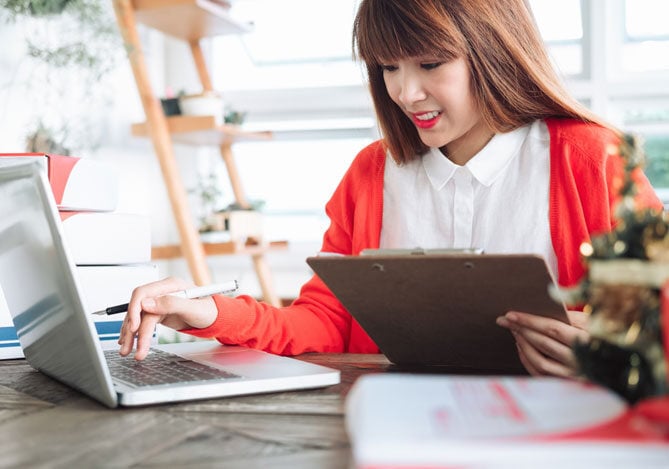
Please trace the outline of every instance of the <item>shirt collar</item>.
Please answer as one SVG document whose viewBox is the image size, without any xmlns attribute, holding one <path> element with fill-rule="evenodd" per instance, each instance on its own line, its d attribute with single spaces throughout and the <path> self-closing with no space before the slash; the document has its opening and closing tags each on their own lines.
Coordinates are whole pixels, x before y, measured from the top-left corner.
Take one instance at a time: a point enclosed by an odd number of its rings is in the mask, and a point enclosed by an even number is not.
<svg viewBox="0 0 669 469">
<path fill-rule="evenodd" d="M 518 154 L 521 146 L 529 132 L 531 126 L 527 125 L 507 133 L 495 134 L 482 150 L 473 157 L 465 166 L 473 176 L 483 185 L 490 186 L 503 172 L 506 167 Z M 435 190 L 441 190 L 461 166 L 457 165 L 443 155 L 438 148 L 432 148 L 423 156 L 422 160 L 427 176 Z"/>
</svg>

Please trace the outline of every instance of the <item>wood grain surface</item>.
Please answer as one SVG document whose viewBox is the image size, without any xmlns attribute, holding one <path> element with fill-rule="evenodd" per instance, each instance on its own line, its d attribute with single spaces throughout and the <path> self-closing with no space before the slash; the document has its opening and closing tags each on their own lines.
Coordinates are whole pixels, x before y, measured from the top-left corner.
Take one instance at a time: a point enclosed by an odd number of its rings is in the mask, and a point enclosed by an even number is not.
<svg viewBox="0 0 669 469">
<path fill-rule="evenodd" d="M 202 468 L 213 467 L 238 468 L 350 468 L 350 450 L 344 423 L 344 399 L 354 381 L 362 374 L 387 371 L 389 363 L 382 355 L 327 354 L 306 354 L 297 358 L 342 370 L 341 384 L 320 389 L 236 397 L 124 409 L 110 409 L 32 369 L 24 360 L 0 361 L 0 440 L 2 444 L 0 467 L 46 467 L 89 468 L 112 467 L 153 468 L 176 467 Z"/>
</svg>

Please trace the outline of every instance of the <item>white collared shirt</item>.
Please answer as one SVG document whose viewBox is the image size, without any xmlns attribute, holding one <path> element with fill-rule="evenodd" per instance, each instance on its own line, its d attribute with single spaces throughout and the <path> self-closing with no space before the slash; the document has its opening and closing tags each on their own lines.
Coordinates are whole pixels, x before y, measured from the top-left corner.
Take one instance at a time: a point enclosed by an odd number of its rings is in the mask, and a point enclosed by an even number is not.
<svg viewBox="0 0 669 469">
<path fill-rule="evenodd" d="M 549 174 L 550 162 L 548 129 L 543 121 L 537 121 L 532 124 L 504 134 L 496 134 L 484 148 L 463 166 L 456 165 L 443 155 L 439 149 L 433 148 L 421 158 L 399 167 L 388 155 L 385 167 L 383 217 L 380 248 L 481 248 L 487 253 L 534 253 L 544 257 L 555 278 L 557 278 L 557 262 L 550 235 L 549 217 Z"/>
</svg>

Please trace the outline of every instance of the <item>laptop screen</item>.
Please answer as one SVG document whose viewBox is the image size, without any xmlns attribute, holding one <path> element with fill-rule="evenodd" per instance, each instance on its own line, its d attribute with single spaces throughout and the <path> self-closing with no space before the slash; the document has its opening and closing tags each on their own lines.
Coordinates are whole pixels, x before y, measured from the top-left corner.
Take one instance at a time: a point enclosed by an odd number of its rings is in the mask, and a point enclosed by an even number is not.
<svg viewBox="0 0 669 469">
<path fill-rule="evenodd" d="M 103 364 L 102 353 L 96 338 L 92 321 L 85 314 L 73 273 L 73 266 L 65 251 L 54 201 L 40 166 L 34 163 L 0 168 L 0 283 L 24 353 L 31 366 L 59 380 L 108 402 L 116 399 L 108 372 Z"/>
</svg>

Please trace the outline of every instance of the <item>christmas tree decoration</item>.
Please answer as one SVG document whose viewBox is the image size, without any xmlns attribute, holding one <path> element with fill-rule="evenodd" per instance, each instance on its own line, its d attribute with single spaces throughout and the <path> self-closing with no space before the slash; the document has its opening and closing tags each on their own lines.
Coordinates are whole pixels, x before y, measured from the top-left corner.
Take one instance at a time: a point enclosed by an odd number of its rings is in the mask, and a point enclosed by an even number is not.
<svg viewBox="0 0 669 469">
<path fill-rule="evenodd" d="M 669 223 L 664 212 L 645 208 L 638 208 L 635 199 L 636 190 L 633 175 L 634 171 L 644 165 L 643 146 L 637 137 L 624 134 L 618 151 L 625 163 L 624 177 L 620 182 L 620 201 L 616 209 L 617 222 L 614 231 L 592 237 L 591 241 L 582 245 L 580 250 L 587 270 L 584 280 L 574 289 L 559 291 L 560 298 L 570 304 L 585 304 L 584 311 L 590 314 L 588 327 L 591 338 L 587 343 L 579 342 L 574 345 L 574 350 L 582 375 L 592 381 L 610 388 L 632 403 L 651 397 L 669 394 L 667 371 L 668 344 L 664 343 L 662 327 L 669 328 L 668 317 L 669 305 L 662 298 L 663 288 L 669 291 Z"/>
</svg>

